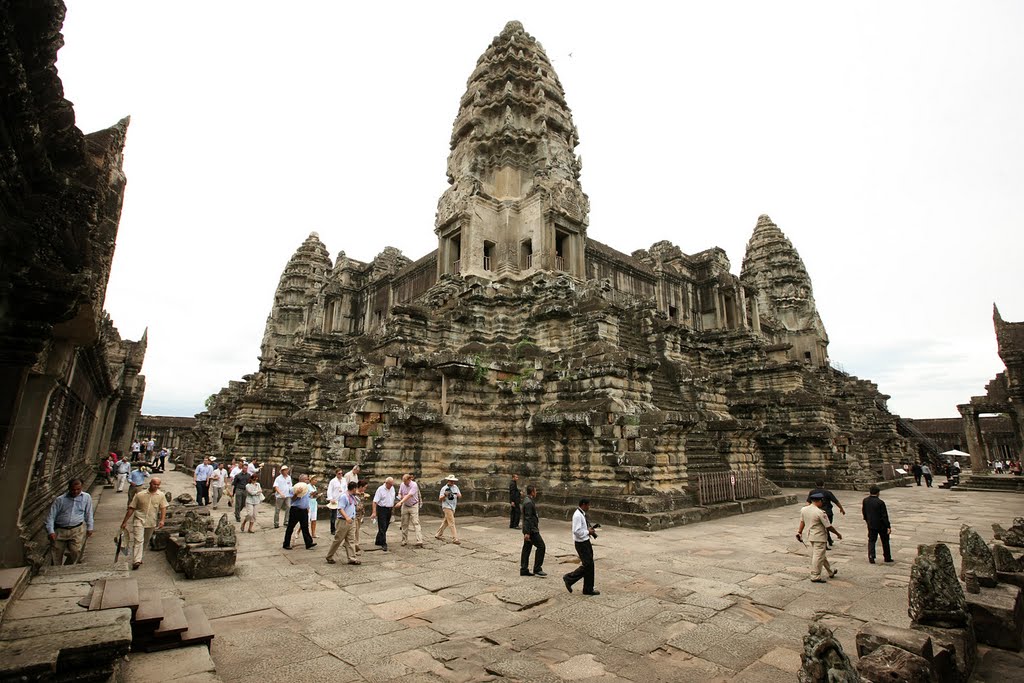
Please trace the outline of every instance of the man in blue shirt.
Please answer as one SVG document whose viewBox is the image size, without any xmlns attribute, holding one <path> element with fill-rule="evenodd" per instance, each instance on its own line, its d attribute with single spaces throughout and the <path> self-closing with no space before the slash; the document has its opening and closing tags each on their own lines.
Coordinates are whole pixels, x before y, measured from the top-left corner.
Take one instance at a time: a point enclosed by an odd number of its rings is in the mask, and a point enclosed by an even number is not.
<svg viewBox="0 0 1024 683">
<path fill-rule="evenodd" d="M 94 525 L 93 505 L 90 495 L 82 490 L 82 479 L 75 478 L 69 482 L 68 492 L 55 499 L 45 520 L 45 528 L 51 544 L 52 561 L 55 566 L 63 566 L 66 554 L 70 565 L 78 562 L 86 538 L 92 536 Z"/>
<path fill-rule="evenodd" d="M 209 493 L 209 478 L 213 471 L 213 468 L 209 457 L 205 457 L 202 464 L 198 465 L 195 469 L 194 474 L 194 480 L 196 488 L 196 505 L 210 504 Z"/>
<path fill-rule="evenodd" d="M 362 564 L 356 557 L 354 541 L 356 521 L 356 492 L 360 482 L 354 481 L 349 483 L 348 491 L 338 499 L 338 513 L 344 519 L 339 521 L 334 539 L 327 555 L 326 561 L 331 564 L 335 564 L 334 556 L 340 546 L 344 544 L 349 564 Z"/>
<path fill-rule="evenodd" d="M 141 491 L 145 483 L 147 476 L 142 464 L 138 463 L 132 464 L 135 468 L 130 472 L 129 476 L 128 503 L 128 507 L 136 494 Z"/>
<path fill-rule="evenodd" d="M 318 545 L 313 542 L 309 529 L 308 516 L 310 505 L 308 483 L 301 481 L 293 487 L 289 514 L 286 524 L 286 531 L 283 545 L 283 549 L 291 549 L 291 538 L 296 525 L 300 527 L 306 549 L 310 549 Z"/>
</svg>

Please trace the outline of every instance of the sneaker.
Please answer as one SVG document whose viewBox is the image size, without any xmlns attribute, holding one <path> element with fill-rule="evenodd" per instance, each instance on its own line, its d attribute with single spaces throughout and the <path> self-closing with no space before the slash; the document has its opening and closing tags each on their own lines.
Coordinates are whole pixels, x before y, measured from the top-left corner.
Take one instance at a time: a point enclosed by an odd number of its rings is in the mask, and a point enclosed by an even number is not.
<svg viewBox="0 0 1024 683">
<path fill-rule="evenodd" d="M 838 574 L 838 570 L 836 569 L 832 569 L 829 575 L 830 578 L 834 577 Z"/>
<path fill-rule="evenodd" d="M 289 545 L 283 545 L 282 548 L 286 550 L 290 550 L 291 548 L 291 546 Z"/>
<path fill-rule="evenodd" d="M 547 573 L 542 570 L 534 570 L 533 575 L 535 576 L 542 577 L 546 577 Z"/>
</svg>

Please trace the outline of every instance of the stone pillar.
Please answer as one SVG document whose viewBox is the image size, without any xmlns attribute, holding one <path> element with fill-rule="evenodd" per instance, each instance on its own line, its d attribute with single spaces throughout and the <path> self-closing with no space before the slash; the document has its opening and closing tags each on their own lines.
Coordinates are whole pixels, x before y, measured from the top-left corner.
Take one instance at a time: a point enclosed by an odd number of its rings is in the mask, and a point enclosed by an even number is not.
<svg viewBox="0 0 1024 683">
<path fill-rule="evenodd" d="M 715 329 L 722 329 L 723 314 L 721 297 L 720 292 L 720 288 L 717 284 L 713 286 L 712 294 L 715 313 Z"/>
<path fill-rule="evenodd" d="M 743 286 L 739 286 L 736 288 L 739 301 L 738 305 L 740 313 L 739 318 L 740 326 L 744 329 L 749 329 L 745 292 Z"/>
<path fill-rule="evenodd" d="M 25 383 L 20 408 L 12 427 L 8 451 L 0 481 L 0 559 L 0 567 L 16 567 L 24 565 L 24 551 L 19 537 L 21 533 L 21 515 L 31 478 L 37 450 L 51 394 L 57 385 L 57 377 L 46 375 L 30 375 Z"/>
<path fill-rule="evenodd" d="M 759 306 L 758 299 L 755 295 L 751 300 L 752 309 L 753 327 L 754 331 L 759 334 L 761 333 L 761 328 Z"/>
<path fill-rule="evenodd" d="M 2 474 L 5 466 L 8 450 L 21 400 L 23 390 L 28 374 L 29 366 L 2 366 L 0 370 L 0 474 Z"/>
<path fill-rule="evenodd" d="M 971 457 L 972 474 L 981 474 L 987 470 L 987 461 L 982 446 L 979 420 L 976 412 L 968 405 L 957 406 L 962 415 L 963 427 L 967 442 L 967 446 Z"/>
</svg>

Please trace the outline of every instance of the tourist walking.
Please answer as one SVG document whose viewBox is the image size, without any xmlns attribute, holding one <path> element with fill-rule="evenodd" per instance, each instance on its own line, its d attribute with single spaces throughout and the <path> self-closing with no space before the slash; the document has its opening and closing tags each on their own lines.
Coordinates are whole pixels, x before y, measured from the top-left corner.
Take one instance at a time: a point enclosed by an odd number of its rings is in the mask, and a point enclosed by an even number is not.
<svg viewBox="0 0 1024 683">
<path fill-rule="evenodd" d="M 521 516 L 521 494 L 518 485 L 518 475 L 513 473 L 509 489 L 510 515 L 510 528 L 517 529 L 519 528 Z"/>
<path fill-rule="evenodd" d="M 585 515 L 589 509 L 589 499 L 583 497 L 579 502 L 577 510 L 573 513 L 572 524 L 572 534 L 576 551 L 581 561 L 581 565 L 571 572 L 564 575 L 563 580 L 567 589 L 571 594 L 573 585 L 581 579 L 583 580 L 583 594 L 595 596 L 601 593 L 594 589 L 595 573 L 595 565 L 591 538 L 596 536 L 596 527 L 590 524 Z"/>
<path fill-rule="evenodd" d="M 416 546 L 423 547 L 423 541 L 419 517 L 420 493 L 418 485 L 414 480 L 412 474 L 408 473 L 403 476 L 403 482 L 399 489 L 400 500 L 396 505 L 400 507 L 401 515 L 400 529 L 402 538 L 401 545 L 406 546 L 408 542 L 408 535 L 410 528 L 415 532 Z"/>
<path fill-rule="evenodd" d="M 170 450 L 165 447 L 160 449 L 158 461 L 159 472 L 162 473 L 165 471 L 166 463 L 167 458 L 170 456 Z"/>
<path fill-rule="evenodd" d="M 436 539 L 443 540 L 444 532 L 446 528 L 450 528 L 454 544 L 462 544 L 459 540 L 455 523 L 455 512 L 458 500 L 463 496 L 456 483 L 459 480 L 453 475 L 449 475 L 446 479 L 446 484 L 442 488 L 439 495 L 443 517 L 442 522 L 435 536 Z"/>
<path fill-rule="evenodd" d="M 144 548 L 149 544 L 155 529 L 164 527 L 168 504 L 166 496 L 160 488 L 161 478 L 154 477 L 150 480 L 148 490 L 137 493 L 130 503 L 120 529 L 130 531 L 130 553 L 133 561 L 132 569 L 136 570 L 142 565 Z M 130 529 L 128 522 L 132 520 Z"/>
<path fill-rule="evenodd" d="M 250 483 L 254 483 L 263 490 L 257 478 L 250 475 L 247 469 L 239 468 L 236 473 L 232 478 L 231 483 L 234 501 L 234 510 L 236 522 L 240 522 L 242 512 L 248 503 L 247 498 L 247 488 Z M 262 502 L 262 494 L 259 501 Z"/>
<path fill-rule="evenodd" d="M 823 509 L 824 495 L 820 493 L 814 493 L 810 498 L 811 502 L 801 509 L 799 526 L 796 536 L 798 541 L 803 542 L 803 535 L 806 529 L 807 539 L 811 546 L 810 577 L 811 582 L 825 583 L 826 579 L 822 575 L 823 569 L 829 577 L 834 577 L 838 571 L 832 569 L 827 559 L 827 544 L 828 534 L 831 533 L 841 540 L 842 536 L 830 523 Z"/>
<path fill-rule="evenodd" d="M 145 483 L 147 476 L 144 467 L 141 463 L 134 463 L 135 468 L 129 473 L 128 503 L 129 505 L 136 494 L 141 490 Z"/>
<path fill-rule="evenodd" d="M 309 477 L 308 481 L 309 487 L 309 525 L 312 538 L 318 538 L 317 531 L 318 501 L 317 499 L 318 491 L 317 483 L 318 479 L 315 475 Z"/>
<path fill-rule="evenodd" d="M 348 491 L 340 497 L 338 511 L 342 519 L 338 522 L 337 532 L 327 554 L 326 563 L 335 564 L 334 556 L 339 548 L 344 545 L 348 563 L 357 565 L 362 563 L 357 559 L 354 544 L 354 536 L 356 505 L 355 495 L 358 487 L 358 482 L 350 482 Z"/>
<path fill-rule="evenodd" d="M 133 463 L 138 462 L 141 456 L 141 444 L 139 440 L 135 439 L 132 443 L 131 448 L 131 459 Z"/>
<path fill-rule="evenodd" d="M 922 472 L 922 476 L 924 477 L 927 487 L 932 487 L 933 475 L 929 465 L 923 463 L 921 467 Z"/>
<path fill-rule="evenodd" d="M 380 546 L 383 552 L 388 552 L 387 537 L 387 531 L 391 520 L 396 498 L 396 491 L 394 487 L 394 481 L 392 477 L 387 477 L 384 483 L 376 491 L 372 501 L 372 511 L 371 518 L 377 520 L 377 532 L 374 545 Z"/>
<path fill-rule="evenodd" d="M 196 505 L 205 505 L 210 503 L 209 484 L 209 479 L 214 470 L 209 456 L 203 458 L 203 462 L 197 466 L 194 471 L 194 481 L 196 489 Z"/>
<path fill-rule="evenodd" d="M 543 569 L 546 547 L 539 530 L 539 519 L 536 509 L 537 489 L 535 485 L 529 485 L 526 490 L 527 496 L 523 505 L 522 519 L 524 540 L 520 560 L 520 576 L 536 576 L 543 577 L 547 576 Z M 536 551 L 532 575 L 529 569 L 530 553 L 535 547 Z"/>
<path fill-rule="evenodd" d="M 149 441 L 145 443 L 146 459 L 147 464 L 152 462 L 155 446 L 155 440 L 151 437 Z"/>
<path fill-rule="evenodd" d="M 106 485 L 113 485 L 112 472 L 112 461 L 109 454 L 101 461 L 100 466 Z"/>
<path fill-rule="evenodd" d="M 875 550 L 876 546 L 876 539 L 880 539 L 885 563 L 890 563 L 894 561 L 891 554 L 890 543 L 891 526 L 887 511 L 886 505 L 879 496 L 880 490 L 878 486 L 871 486 L 869 490 L 869 496 L 862 501 L 862 516 L 866 523 L 868 531 L 868 559 L 870 564 L 875 564 L 876 560 Z"/>
<path fill-rule="evenodd" d="M 63 566 L 66 557 L 70 565 L 78 562 L 87 538 L 92 536 L 94 525 L 94 510 L 91 495 L 82 491 L 83 485 L 81 478 L 74 478 L 69 481 L 67 492 L 59 496 L 53 502 L 43 524 L 51 544 L 51 558 L 54 566 Z"/>
<path fill-rule="evenodd" d="M 220 501 L 223 496 L 228 475 L 225 464 L 221 462 L 212 471 L 209 482 L 210 484 L 211 498 L 213 509 L 217 509 Z"/>
<path fill-rule="evenodd" d="M 354 546 L 357 553 L 362 553 L 360 545 L 361 528 L 365 512 L 365 494 L 366 482 L 356 481 L 356 508 L 354 540 Z"/>
<path fill-rule="evenodd" d="M 824 487 L 824 480 L 820 479 L 815 482 L 815 488 L 810 491 L 806 499 L 806 503 L 810 504 L 812 494 L 820 493 L 824 496 L 822 508 L 826 514 L 831 525 L 834 515 L 833 504 L 839 508 L 841 514 L 845 516 L 845 510 L 840 502 L 834 493 Z M 830 535 L 827 535 L 827 545 L 832 548 L 833 543 Z"/>
<path fill-rule="evenodd" d="M 312 539 L 309 528 L 308 519 L 310 500 L 308 487 L 307 483 L 300 481 L 291 490 L 289 513 L 286 517 L 286 529 L 283 546 L 284 549 L 291 549 L 291 536 L 297 524 L 299 526 L 307 550 L 317 545 Z"/>
<path fill-rule="evenodd" d="M 131 468 L 130 462 L 126 459 L 122 459 L 118 461 L 116 468 L 117 486 L 116 492 L 122 492 L 127 481 Z"/>
<path fill-rule="evenodd" d="M 247 532 L 254 533 L 258 507 L 264 499 L 263 490 L 258 478 L 249 474 L 247 470 L 241 470 L 234 480 L 236 487 L 240 482 L 245 482 L 241 487 L 235 491 L 236 519 L 238 519 L 239 502 L 244 508 L 245 516 L 240 527 L 242 531 L 246 531 L 246 523 L 249 527 Z"/>
<path fill-rule="evenodd" d="M 911 468 L 911 472 L 915 480 L 917 486 L 921 486 L 922 473 L 923 471 L 920 463 L 915 462 Z"/>
<path fill-rule="evenodd" d="M 358 482 L 360 477 L 360 466 L 356 463 L 349 471 L 344 474 L 344 479 L 346 486 L 344 491 L 349 491 L 348 485 L 354 482 Z"/>
<path fill-rule="evenodd" d="M 336 476 L 329 483 L 327 489 L 326 497 L 330 511 L 330 527 L 332 537 L 335 533 L 336 529 L 338 501 L 343 494 L 347 491 L 347 483 L 345 479 L 345 474 L 342 468 L 336 469 Z"/>
<path fill-rule="evenodd" d="M 290 469 L 287 465 L 283 465 L 280 469 L 280 473 L 275 479 L 273 483 L 273 487 L 275 495 L 274 528 L 279 528 L 280 525 L 279 518 L 282 508 L 285 512 L 285 523 L 288 524 L 288 517 L 291 505 L 292 487 L 292 480 L 290 476 Z"/>
</svg>

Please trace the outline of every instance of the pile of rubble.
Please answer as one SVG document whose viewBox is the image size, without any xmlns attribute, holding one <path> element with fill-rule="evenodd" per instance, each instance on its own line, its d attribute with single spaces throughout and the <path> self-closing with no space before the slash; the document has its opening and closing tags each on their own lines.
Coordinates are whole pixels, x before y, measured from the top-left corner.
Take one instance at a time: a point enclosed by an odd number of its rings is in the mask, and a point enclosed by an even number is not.
<svg viewBox="0 0 1024 683">
<path fill-rule="evenodd" d="M 951 552 L 945 544 L 921 545 L 911 570 L 908 598 L 911 627 L 907 629 L 876 623 L 864 624 L 856 638 L 859 661 L 855 667 L 831 632 L 821 624 L 813 624 L 804 640 L 803 664 L 799 679 L 803 683 L 831 681 L 845 682 L 966 683 L 974 670 L 978 644 L 1020 652 L 1024 647 L 1024 551 L 1024 546 L 1024 518 L 1016 518 L 1010 531 L 993 524 L 996 541 L 989 545 L 971 526 L 963 525 L 960 532 L 961 571 L 958 578 Z"/>
<path fill-rule="evenodd" d="M 236 558 L 236 529 L 225 513 L 215 525 L 208 509 L 201 507 L 185 507 L 192 499 L 187 493 L 175 498 L 176 505 L 169 506 L 165 526 L 155 531 L 151 541 L 151 550 L 164 550 L 169 563 L 176 572 L 183 572 L 189 580 L 229 576 L 234 573 Z"/>
</svg>

